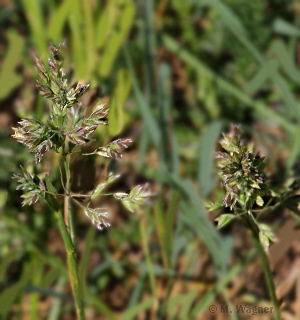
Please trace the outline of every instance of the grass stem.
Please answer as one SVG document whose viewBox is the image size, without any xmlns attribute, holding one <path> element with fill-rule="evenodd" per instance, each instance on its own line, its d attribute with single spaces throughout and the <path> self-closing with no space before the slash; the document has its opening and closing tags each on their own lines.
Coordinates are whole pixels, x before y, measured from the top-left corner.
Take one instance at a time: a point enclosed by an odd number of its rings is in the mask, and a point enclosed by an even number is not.
<svg viewBox="0 0 300 320">
<path fill-rule="evenodd" d="M 74 222 L 73 215 L 71 206 L 70 191 L 70 154 L 67 154 L 64 158 L 64 163 L 66 174 L 66 184 L 65 189 L 66 193 L 65 198 L 64 214 L 66 223 L 69 228 L 70 236 L 72 241 L 75 247 L 75 241 Z"/>
<path fill-rule="evenodd" d="M 56 211 L 56 215 L 58 222 L 59 227 L 67 253 L 67 257 L 68 267 L 71 284 L 72 289 L 75 300 L 76 308 L 77 315 L 79 320 L 85 320 L 84 311 L 84 305 L 83 300 L 81 294 L 77 263 L 77 257 L 75 247 L 69 233 L 61 210 Z"/>
<path fill-rule="evenodd" d="M 259 231 L 257 226 L 251 218 L 252 217 L 248 217 L 247 221 L 243 220 L 246 225 L 248 229 L 250 229 L 253 242 L 257 252 L 259 254 L 265 277 L 269 294 L 271 300 L 274 306 L 275 312 L 275 317 L 274 315 L 275 320 L 281 320 L 279 304 L 276 294 L 275 287 L 272 273 L 267 255 L 259 239 Z M 252 215 L 252 213 L 249 214 Z"/>
<path fill-rule="evenodd" d="M 76 309 L 77 315 L 79 320 L 84 320 L 84 305 L 82 297 L 82 292 L 80 289 L 80 285 L 78 269 L 77 262 L 77 256 L 75 246 L 75 241 L 74 224 L 70 200 L 71 202 L 70 195 L 70 153 L 63 156 L 64 165 L 66 174 L 65 194 L 64 201 L 64 216 L 60 213 L 56 213 L 59 221 L 59 225 L 67 253 L 68 267 L 71 284 L 76 305 Z"/>
</svg>

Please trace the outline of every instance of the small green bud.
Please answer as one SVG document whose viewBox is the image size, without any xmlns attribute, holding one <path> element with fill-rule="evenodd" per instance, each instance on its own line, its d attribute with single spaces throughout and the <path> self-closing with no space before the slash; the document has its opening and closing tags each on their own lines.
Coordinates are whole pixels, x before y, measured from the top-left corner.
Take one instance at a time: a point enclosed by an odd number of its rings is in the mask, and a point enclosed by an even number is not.
<svg viewBox="0 0 300 320">
<path fill-rule="evenodd" d="M 259 206 L 263 206 L 264 204 L 264 202 L 261 196 L 257 196 L 256 200 L 256 204 Z"/>
<path fill-rule="evenodd" d="M 222 228 L 223 227 L 229 223 L 234 219 L 237 217 L 233 214 L 223 214 L 214 220 L 218 222 L 218 229 Z"/>
</svg>

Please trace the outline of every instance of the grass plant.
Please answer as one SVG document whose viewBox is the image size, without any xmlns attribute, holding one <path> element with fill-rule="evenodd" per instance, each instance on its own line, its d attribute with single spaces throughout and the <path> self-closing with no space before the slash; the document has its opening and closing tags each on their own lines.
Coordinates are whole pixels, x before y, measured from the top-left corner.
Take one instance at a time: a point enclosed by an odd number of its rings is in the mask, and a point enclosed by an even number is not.
<svg viewBox="0 0 300 320">
<path fill-rule="evenodd" d="M 46 124 L 34 119 L 22 119 L 19 123 L 19 127 L 14 128 L 15 132 L 13 136 L 17 141 L 28 147 L 29 151 L 35 153 L 35 164 L 40 163 L 46 151 L 52 151 L 62 158 L 65 175 L 65 180 L 60 166 L 62 188 L 65 193 L 59 193 L 52 183 L 48 174 L 44 175 L 46 181 L 22 167 L 23 175 L 14 174 L 13 178 L 19 183 L 17 190 L 24 190 L 22 206 L 32 205 L 39 200 L 44 200 L 55 213 L 67 254 L 68 269 L 73 293 L 75 300 L 78 319 L 84 319 L 84 298 L 82 294 L 81 282 L 79 278 L 75 239 L 76 231 L 74 225 L 74 219 L 71 205 L 71 201 L 76 202 L 78 206 L 82 208 L 95 226 L 99 229 L 109 226 L 107 209 L 91 207 L 91 201 L 98 196 L 112 196 L 121 201 L 128 210 L 135 211 L 150 195 L 145 184 L 134 187 L 129 193 L 120 192 L 110 193 L 103 193 L 104 188 L 119 177 L 109 174 L 105 182 L 100 184 L 89 194 L 72 194 L 70 182 L 71 177 L 70 162 L 71 153 L 78 153 L 85 156 L 94 155 L 116 159 L 122 159 L 121 152 L 132 143 L 132 139 L 116 139 L 104 147 L 100 147 L 89 153 L 85 153 L 82 147 L 91 141 L 91 136 L 99 125 L 107 125 L 107 119 L 108 109 L 103 105 L 97 105 L 89 116 L 84 115 L 85 111 L 79 99 L 90 86 L 77 83 L 69 88 L 66 76 L 62 70 L 63 60 L 60 48 L 51 43 L 49 50 L 52 56 L 48 61 L 49 69 L 46 68 L 41 59 L 36 58 L 36 69 L 40 79 L 36 84 L 42 96 L 50 100 L 50 115 Z"/>
</svg>

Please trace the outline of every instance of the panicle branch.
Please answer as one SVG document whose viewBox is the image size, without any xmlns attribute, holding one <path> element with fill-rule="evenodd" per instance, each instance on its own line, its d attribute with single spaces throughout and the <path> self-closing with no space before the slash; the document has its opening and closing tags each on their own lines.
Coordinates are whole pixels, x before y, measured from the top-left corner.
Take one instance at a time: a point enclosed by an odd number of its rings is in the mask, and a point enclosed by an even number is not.
<svg viewBox="0 0 300 320">
<path fill-rule="evenodd" d="M 35 153 L 34 161 L 36 163 L 40 162 L 47 151 L 52 151 L 65 157 L 67 153 L 71 153 L 75 146 L 82 146 L 90 141 L 93 134 L 99 125 L 107 125 L 108 108 L 103 104 L 97 105 L 89 116 L 85 116 L 85 109 L 79 100 L 89 88 L 89 84 L 83 84 L 77 83 L 69 87 L 67 78 L 63 70 L 63 57 L 61 53 L 62 45 L 57 47 L 51 43 L 49 49 L 51 56 L 48 60 L 47 68 L 40 58 L 36 57 L 35 62 L 38 75 L 37 87 L 41 95 L 50 101 L 50 115 L 46 123 L 33 119 L 21 119 L 17 128 L 13 128 L 14 132 L 12 136 L 20 143 L 27 147 L 29 151 Z M 39 196 L 45 196 L 46 193 L 55 197 L 59 195 L 47 175 L 46 178 L 46 184 L 36 176 L 22 168 L 24 176 L 16 174 L 12 177 L 20 184 L 16 189 L 28 191 L 22 196 L 24 199 L 22 205 L 31 205 L 37 202 Z M 136 210 L 150 195 L 145 186 L 136 186 L 129 194 L 125 193 L 118 193 L 114 194 L 115 198 L 121 200 L 125 207 L 131 211 Z M 117 139 L 111 142 L 107 146 L 97 148 L 92 154 L 115 159 L 122 159 L 122 152 L 132 143 L 132 139 Z M 107 212 L 101 208 L 95 209 L 88 206 L 82 206 L 86 214 L 99 229 L 109 226 L 107 219 Z M 109 175 L 105 183 L 99 184 L 89 198 L 89 202 L 101 194 L 104 188 L 114 181 L 118 176 Z M 66 196 L 75 199 L 69 194 Z M 67 172 L 69 178 L 71 174 Z"/>
</svg>

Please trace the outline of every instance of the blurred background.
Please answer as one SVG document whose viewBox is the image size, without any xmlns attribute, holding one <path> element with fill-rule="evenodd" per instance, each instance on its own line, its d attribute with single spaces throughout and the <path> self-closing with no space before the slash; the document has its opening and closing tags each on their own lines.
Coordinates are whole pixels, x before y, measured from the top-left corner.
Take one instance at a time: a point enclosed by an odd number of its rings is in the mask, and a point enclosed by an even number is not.
<svg viewBox="0 0 300 320">
<path fill-rule="evenodd" d="M 219 213 L 206 212 L 203 202 L 222 199 L 223 191 L 217 176 L 213 154 L 222 131 L 226 131 L 231 123 L 241 125 L 246 137 L 254 141 L 256 150 L 266 156 L 270 175 L 274 183 L 299 176 L 300 142 L 300 41 L 300 3 L 295 0 L 184 0 L 14 0 L 0 0 L 0 287 L 0 319 L 75 319 L 75 313 L 65 260 L 65 251 L 54 215 L 48 208 L 38 203 L 31 207 L 21 207 L 20 192 L 11 178 L 13 173 L 20 173 L 20 164 L 33 172 L 47 171 L 60 189 L 58 163 L 52 153 L 48 153 L 41 164 L 34 166 L 33 155 L 11 138 L 12 128 L 22 118 L 34 118 L 46 122 L 48 109 L 46 101 L 40 97 L 35 86 L 36 74 L 33 61 L 34 54 L 47 61 L 50 40 L 56 45 L 65 41 L 65 70 L 71 70 L 73 80 L 92 84 L 82 102 L 88 107 L 105 102 L 110 108 L 108 129 L 98 128 L 95 137 L 98 146 L 117 137 L 131 137 L 135 144 L 124 153 L 122 162 L 111 162 L 109 170 L 123 175 L 113 186 L 113 190 L 125 191 L 147 180 L 156 196 L 151 205 L 134 214 L 127 211 L 116 201 L 104 200 L 110 212 L 111 228 L 98 231 L 76 205 L 76 242 L 80 264 L 80 277 L 85 283 L 86 319 L 138 319 L 273 319 L 272 314 L 236 314 L 234 305 L 271 306 L 258 256 L 253 249 L 248 234 L 238 221 L 220 231 L 216 229 L 214 220 Z M 290 213 L 281 209 L 264 217 L 276 230 L 281 242 L 271 247 L 270 254 L 277 290 L 285 319 L 300 319 L 300 235 L 294 228 Z M 72 162 L 72 191 L 89 191 L 106 177 L 108 171 L 97 158 L 85 160 L 77 157 Z M 232 313 L 211 312 L 210 305 L 234 307 Z"/>
</svg>

